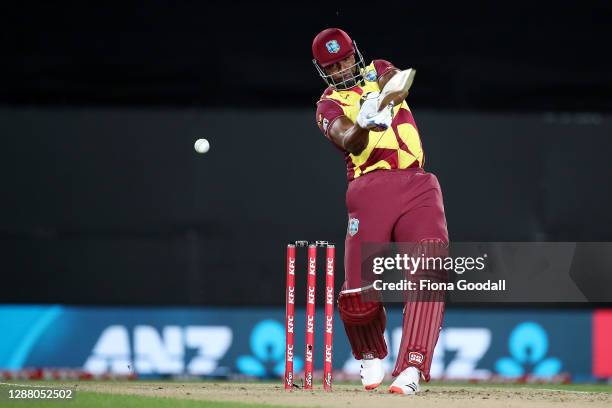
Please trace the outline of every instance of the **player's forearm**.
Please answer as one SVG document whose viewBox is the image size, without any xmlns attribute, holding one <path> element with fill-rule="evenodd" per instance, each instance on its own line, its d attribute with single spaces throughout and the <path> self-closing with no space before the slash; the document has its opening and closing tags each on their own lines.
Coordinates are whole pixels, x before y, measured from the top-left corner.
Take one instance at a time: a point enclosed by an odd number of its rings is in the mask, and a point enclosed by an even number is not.
<svg viewBox="0 0 612 408">
<path fill-rule="evenodd" d="M 369 129 L 362 127 L 345 116 L 341 116 L 336 120 L 334 120 L 328 131 L 328 135 L 337 146 L 350 153 L 356 155 L 362 152 L 368 144 Z"/>
<path fill-rule="evenodd" d="M 343 146 L 345 150 L 352 154 L 356 155 L 360 153 L 364 150 L 368 143 L 369 129 L 362 128 L 356 123 L 351 127 L 344 131 L 343 139 Z"/>
</svg>

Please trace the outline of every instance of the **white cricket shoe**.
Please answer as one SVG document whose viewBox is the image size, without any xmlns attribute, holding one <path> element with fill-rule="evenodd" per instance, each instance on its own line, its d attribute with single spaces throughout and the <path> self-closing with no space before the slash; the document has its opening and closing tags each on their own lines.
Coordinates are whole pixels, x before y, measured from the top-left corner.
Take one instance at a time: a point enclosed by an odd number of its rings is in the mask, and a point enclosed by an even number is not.
<svg viewBox="0 0 612 408">
<path fill-rule="evenodd" d="M 402 371 L 399 376 L 398 375 L 389 388 L 390 393 L 406 395 L 413 395 L 419 392 L 420 390 L 419 382 L 420 378 L 420 373 L 418 369 L 411 366 Z"/>
<path fill-rule="evenodd" d="M 361 360 L 361 370 L 360 368 L 361 381 L 363 385 L 366 390 L 372 390 L 378 387 L 382 382 L 385 374 L 383 367 L 382 360 L 378 358 L 373 358 L 371 359 L 365 359 Z"/>
</svg>

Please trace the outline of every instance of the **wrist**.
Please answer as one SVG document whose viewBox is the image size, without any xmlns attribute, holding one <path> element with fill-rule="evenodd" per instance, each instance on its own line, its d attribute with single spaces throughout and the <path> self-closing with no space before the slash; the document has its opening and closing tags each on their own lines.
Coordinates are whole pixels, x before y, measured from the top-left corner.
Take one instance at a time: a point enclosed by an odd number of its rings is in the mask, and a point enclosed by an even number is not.
<svg viewBox="0 0 612 408">
<path fill-rule="evenodd" d="M 369 122 L 366 116 L 360 113 L 356 119 L 355 123 L 354 124 L 358 131 L 367 130 L 369 125 Z"/>
</svg>

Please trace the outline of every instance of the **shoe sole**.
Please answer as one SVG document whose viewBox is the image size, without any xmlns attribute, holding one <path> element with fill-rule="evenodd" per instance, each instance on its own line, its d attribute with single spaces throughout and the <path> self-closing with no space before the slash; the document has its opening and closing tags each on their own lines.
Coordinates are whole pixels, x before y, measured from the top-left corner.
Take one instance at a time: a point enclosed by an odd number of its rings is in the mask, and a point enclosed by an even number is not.
<svg viewBox="0 0 612 408">
<path fill-rule="evenodd" d="M 374 384 L 372 384 L 364 386 L 365 390 L 369 390 L 367 391 L 373 390 L 380 386 L 382 383 L 381 381 L 380 383 Z"/>
<path fill-rule="evenodd" d="M 415 392 L 411 394 L 407 394 L 403 392 L 402 388 L 395 386 L 390 386 L 389 391 L 389 393 L 393 394 L 408 395 L 414 395 L 418 392 Z"/>
</svg>

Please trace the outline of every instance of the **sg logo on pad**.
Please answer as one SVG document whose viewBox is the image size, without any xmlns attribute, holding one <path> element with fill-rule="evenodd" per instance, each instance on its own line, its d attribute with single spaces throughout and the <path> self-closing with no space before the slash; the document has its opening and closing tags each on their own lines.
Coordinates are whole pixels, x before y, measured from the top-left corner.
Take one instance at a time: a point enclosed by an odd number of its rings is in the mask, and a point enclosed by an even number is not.
<svg viewBox="0 0 612 408">
<path fill-rule="evenodd" d="M 409 353 L 409 357 L 408 359 L 410 363 L 420 364 L 423 363 L 424 358 L 423 354 L 422 354 L 418 352 L 411 352 Z"/>
</svg>

